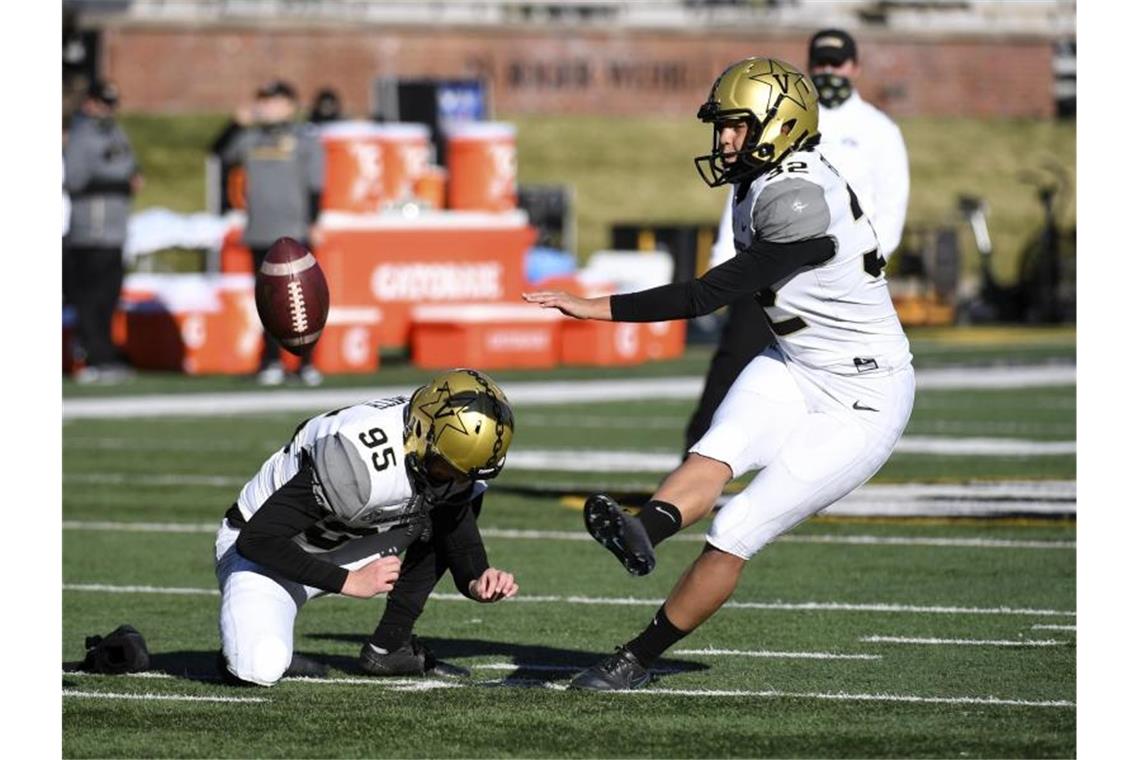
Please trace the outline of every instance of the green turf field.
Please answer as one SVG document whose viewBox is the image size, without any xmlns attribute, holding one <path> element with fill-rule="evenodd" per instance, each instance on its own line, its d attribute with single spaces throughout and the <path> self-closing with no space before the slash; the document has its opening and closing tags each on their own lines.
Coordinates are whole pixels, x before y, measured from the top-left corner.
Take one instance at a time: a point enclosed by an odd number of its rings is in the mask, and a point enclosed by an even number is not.
<svg viewBox="0 0 1140 760">
<path fill-rule="evenodd" d="M 67 419 L 63 428 L 63 661 L 80 660 L 84 636 L 131 623 L 146 635 L 155 672 L 117 677 L 63 673 L 63 750 L 65 757 L 199 757 L 304 756 L 480 757 L 495 756 L 1067 757 L 1076 754 L 1075 522 L 1066 519 L 970 520 L 816 518 L 760 553 L 750 564 L 730 605 L 666 656 L 649 691 L 599 696 L 564 691 L 568 677 L 639 631 L 700 547 L 701 524 L 661 546 L 655 573 L 633 580 L 580 529 L 580 497 L 561 497 L 543 488 L 652 487 L 654 472 L 576 472 L 509 468 L 491 491 L 481 521 L 492 563 L 517 573 L 520 598 L 488 607 L 460 598 L 446 578 L 416 629 L 440 657 L 473 669 L 473 678 L 457 681 L 368 679 L 355 666 L 356 653 L 377 620 L 383 601 L 318 598 L 302 611 L 296 630 L 296 649 L 333 666 L 327 681 L 288 680 L 270 689 L 236 689 L 217 684 L 213 663 L 218 644 L 212 530 L 240 487 L 272 449 L 287 440 L 304 412 L 153 419 Z M 1015 439 L 1038 445 L 1075 440 L 1075 388 L 1063 385 L 1040 388 L 920 391 L 906 438 Z M 691 402 L 675 400 L 521 406 L 513 451 L 677 453 Z M 911 335 L 919 367 L 986 366 L 1003 359 L 1034 364 L 1074 361 L 1073 331 L 916 331 Z M 961 482 L 976 480 L 1073 480 L 1076 455 L 953 456 L 897 453 L 872 483 Z M 88 389 L 65 385 L 65 398 L 250 389 L 248 380 L 143 376 L 127 387 Z M 564 369 L 554 373 L 500 373 L 509 379 L 700 375 L 708 349 L 694 349 L 683 360 L 614 372 Z M 425 374 L 393 365 L 370 378 L 334 379 L 333 387 L 412 384 Z"/>
</svg>

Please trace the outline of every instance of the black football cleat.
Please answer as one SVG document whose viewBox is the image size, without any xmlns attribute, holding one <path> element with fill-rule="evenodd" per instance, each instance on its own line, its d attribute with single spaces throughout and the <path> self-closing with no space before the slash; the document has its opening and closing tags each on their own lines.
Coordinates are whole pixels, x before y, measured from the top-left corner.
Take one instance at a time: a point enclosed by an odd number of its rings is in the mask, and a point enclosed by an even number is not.
<svg viewBox="0 0 1140 760">
<path fill-rule="evenodd" d="M 640 688 L 651 682 L 652 676 L 630 651 L 624 647 L 618 647 L 613 654 L 598 663 L 579 673 L 570 682 L 569 689 L 601 691 L 622 691 Z"/>
<path fill-rule="evenodd" d="M 655 551 L 643 525 L 635 518 L 624 512 L 614 500 L 604 494 L 595 494 L 587 497 L 583 511 L 586 529 L 595 540 L 615 555 L 630 574 L 637 576 L 645 576 L 655 568 Z"/>
<path fill-rule="evenodd" d="M 359 663 L 363 670 L 373 676 L 419 676 L 468 677 L 472 674 L 468 669 L 438 660 L 430 650 L 416 636 L 412 636 L 411 640 L 396 650 L 381 654 L 369 642 L 365 642 L 360 653 Z"/>
</svg>

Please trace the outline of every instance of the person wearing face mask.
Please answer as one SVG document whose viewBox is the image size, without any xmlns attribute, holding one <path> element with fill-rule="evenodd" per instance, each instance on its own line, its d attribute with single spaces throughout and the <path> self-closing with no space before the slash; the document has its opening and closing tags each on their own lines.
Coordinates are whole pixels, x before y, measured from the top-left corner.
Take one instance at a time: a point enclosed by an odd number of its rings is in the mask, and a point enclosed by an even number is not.
<svg viewBox="0 0 1140 760">
<path fill-rule="evenodd" d="M 324 154 L 315 129 L 296 120 L 298 109 L 297 93 L 290 83 L 276 80 L 259 88 L 254 106 L 239 108 L 234 116 L 235 129 L 228 129 L 216 151 L 224 165 L 241 165 L 246 172 L 245 201 L 247 216 L 244 241 L 252 253 L 254 271 L 259 270 L 272 244 L 280 237 L 291 237 L 309 246 L 310 229 L 317 216 L 324 177 Z M 266 333 L 257 380 L 264 385 L 280 385 L 286 379 L 280 360 L 280 345 Z M 319 385 L 323 378 L 307 356 L 301 361 L 300 378 L 307 385 Z"/>
<path fill-rule="evenodd" d="M 861 98 L 854 84 L 860 73 L 857 45 L 851 35 L 840 29 L 823 29 L 811 36 L 808 48 L 808 73 L 819 94 L 820 152 L 851 185 L 878 238 L 879 253 L 886 261 L 901 242 L 909 193 L 909 173 L 906 147 L 900 130 L 888 116 Z M 744 367 L 775 340 L 766 324 L 761 306 L 750 296 L 729 305 L 718 345 L 709 366 L 701 398 L 684 431 L 686 452 L 704 435 L 720 402 Z M 737 255 L 733 243 L 732 216 L 733 202 L 729 192 L 709 261 L 712 268 Z"/>
<path fill-rule="evenodd" d="M 85 356 L 85 365 L 75 376 L 77 383 L 118 382 L 129 378 L 132 372 L 119 358 L 111 337 L 111 319 L 121 291 L 124 274 L 123 253 L 133 195 L 141 188 L 142 178 L 135 155 L 126 134 L 114 119 L 119 99 L 118 88 L 111 82 L 97 79 L 91 85 L 79 110 L 72 119 L 64 153 L 64 190 L 70 197 L 70 212 L 64 243 L 65 296 L 76 308 L 78 334 Z"/>
</svg>

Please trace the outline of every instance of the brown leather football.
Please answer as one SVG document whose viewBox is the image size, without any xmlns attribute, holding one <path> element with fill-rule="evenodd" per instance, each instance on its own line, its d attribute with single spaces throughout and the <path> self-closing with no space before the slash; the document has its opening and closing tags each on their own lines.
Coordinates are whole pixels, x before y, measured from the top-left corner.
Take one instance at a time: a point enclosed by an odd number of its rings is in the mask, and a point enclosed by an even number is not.
<svg viewBox="0 0 1140 760">
<path fill-rule="evenodd" d="M 258 313 L 264 328 L 288 350 L 297 355 L 305 355 L 312 349 L 322 332 L 329 312 L 329 297 L 327 283 L 315 256 L 296 240 L 282 236 L 271 247 L 255 277 L 255 296 Z"/>
</svg>

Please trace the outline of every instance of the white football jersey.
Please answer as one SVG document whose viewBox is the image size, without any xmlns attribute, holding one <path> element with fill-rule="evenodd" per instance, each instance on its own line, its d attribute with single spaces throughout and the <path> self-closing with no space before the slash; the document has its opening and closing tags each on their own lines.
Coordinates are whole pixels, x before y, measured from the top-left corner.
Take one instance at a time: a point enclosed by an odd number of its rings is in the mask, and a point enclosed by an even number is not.
<svg viewBox="0 0 1140 760">
<path fill-rule="evenodd" d="M 837 251 L 827 262 L 795 273 L 758 295 L 770 320 L 779 345 L 789 360 L 802 365 L 843 375 L 910 365 L 909 345 L 890 299 L 875 231 L 848 184 L 817 150 L 794 152 L 775 170 L 755 179 L 734 209 L 733 227 L 734 243 L 739 252 L 749 247 L 755 238 L 772 243 L 788 243 L 820 237 L 831 237 Z"/>
<path fill-rule="evenodd" d="M 416 515 L 418 498 L 406 470 L 403 433 L 405 409 L 409 398 L 401 396 L 369 401 L 316 416 L 300 425 L 289 443 L 266 460 L 258 472 L 243 488 L 236 503 L 247 521 L 272 494 L 299 473 L 304 455 L 311 457 L 320 484 L 316 499 L 328 512 L 327 516 L 293 540 L 310 553 L 329 551 L 348 540 L 384 531 L 411 521 Z M 482 493 L 486 484 L 479 482 L 472 497 Z"/>
</svg>

